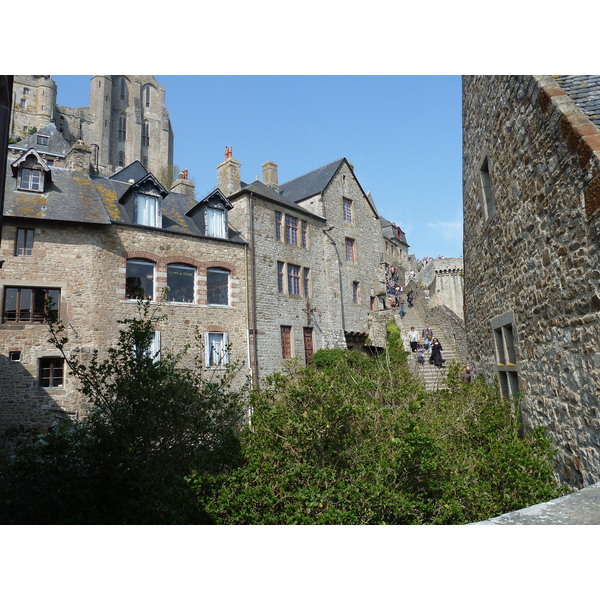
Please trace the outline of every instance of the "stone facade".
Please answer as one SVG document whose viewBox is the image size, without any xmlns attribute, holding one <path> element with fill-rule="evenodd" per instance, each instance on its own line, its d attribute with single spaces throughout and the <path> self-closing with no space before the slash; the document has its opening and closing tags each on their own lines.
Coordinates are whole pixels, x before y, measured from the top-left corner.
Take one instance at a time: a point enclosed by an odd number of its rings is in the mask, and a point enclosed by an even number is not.
<svg viewBox="0 0 600 600">
<path fill-rule="evenodd" d="M 456 314 L 460 319 L 464 321 L 464 271 L 462 258 L 436 258 L 429 261 L 417 274 L 416 281 L 428 290 L 429 305 L 432 307 L 437 306 L 446 306 Z"/>
<path fill-rule="evenodd" d="M 218 236 L 204 230 L 203 212 L 206 206 L 227 208 L 227 201 L 216 191 L 199 204 L 184 194 L 168 193 L 138 162 L 113 178 L 91 177 L 86 170 L 80 171 L 75 160 L 72 169 L 49 167 L 42 191 L 23 190 L 19 173 L 10 162 L 6 180 L 6 204 L 0 258 L 4 263 L 0 273 L 1 326 L 0 331 L 0 427 L 2 433 L 11 426 L 26 425 L 44 430 L 61 418 L 78 418 L 88 410 L 64 364 L 64 372 L 47 383 L 42 372 L 49 359 L 62 357 L 48 340 L 49 332 L 42 315 L 31 316 L 30 291 L 56 290 L 60 320 L 67 325 L 68 351 L 84 357 L 97 348 L 101 354 L 118 339 L 119 320 L 137 315 L 137 301 L 131 298 L 131 270 L 142 264 L 150 281 L 151 308 L 159 308 L 168 319 L 157 326 L 160 351 L 181 351 L 187 343 L 192 345 L 188 361 L 199 356 L 209 377 L 223 372 L 225 365 L 209 366 L 205 359 L 209 333 L 230 344 L 229 362 L 240 361 L 244 366 L 238 374 L 237 385 L 241 384 L 248 374 L 246 244 L 231 228 Z M 161 203 L 159 222 L 154 225 L 140 224 L 131 215 L 140 193 Z M 190 297 L 160 300 L 169 283 L 181 265 L 189 275 Z M 225 299 L 213 300 L 207 296 L 209 271 L 226 280 Z M 195 330 L 200 330 L 203 347 L 196 347 Z"/>
<path fill-rule="evenodd" d="M 597 77 L 574 82 L 569 77 L 529 76 L 473 76 L 463 78 L 463 151 L 465 302 L 466 325 L 473 369 L 490 380 L 498 378 L 504 395 L 522 394 L 521 409 L 525 426 L 545 425 L 558 448 L 558 472 L 561 480 L 576 489 L 600 480 L 600 358 L 595 346 L 600 335 L 600 271 L 598 266 L 599 246 L 600 132 L 594 107 L 600 84 Z"/>
<path fill-rule="evenodd" d="M 101 76 L 97 75 L 92 77 L 90 85 L 90 107 L 75 108 L 56 105 L 57 86 L 50 76 L 14 76 L 12 116 L 9 136 L 14 141 L 26 137 L 31 127 L 40 130 L 52 121 L 70 146 L 80 140 L 91 148 L 91 161 L 99 174 L 110 175 L 137 160 L 147 169 L 163 179 L 165 175 L 172 176 L 173 152 L 174 137 L 165 103 L 165 89 L 151 76 L 133 76 L 123 75 Z"/>
</svg>

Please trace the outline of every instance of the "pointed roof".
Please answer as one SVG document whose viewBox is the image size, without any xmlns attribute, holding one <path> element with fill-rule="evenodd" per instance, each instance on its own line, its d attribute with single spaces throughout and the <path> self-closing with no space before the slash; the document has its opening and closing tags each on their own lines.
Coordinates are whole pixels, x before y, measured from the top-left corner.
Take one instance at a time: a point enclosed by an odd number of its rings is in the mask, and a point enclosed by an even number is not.
<svg viewBox="0 0 600 600">
<path fill-rule="evenodd" d="M 344 162 L 347 162 L 345 158 L 342 158 L 289 181 L 279 186 L 279 192 L 288 200 L 294 202 L 298 202 L 305 199 L 323 192 L 331 180 Z"/>
<path fill-rule="evenodd" d="M 47 125 L 34 133 L 29 135 L 20 141 L 9 146 L 9 148 L 25 150 L 29 148 L 33 148 L 40 152 L 49 155 L 53 155 L 61 157 L 65 157 L 72 147 L 65 139 L 62 134 L 56 127 L 54 121 L 50 121 Z M 40 144 L 38 136 L 47 138 L 47 144 Z"/>
</svg>

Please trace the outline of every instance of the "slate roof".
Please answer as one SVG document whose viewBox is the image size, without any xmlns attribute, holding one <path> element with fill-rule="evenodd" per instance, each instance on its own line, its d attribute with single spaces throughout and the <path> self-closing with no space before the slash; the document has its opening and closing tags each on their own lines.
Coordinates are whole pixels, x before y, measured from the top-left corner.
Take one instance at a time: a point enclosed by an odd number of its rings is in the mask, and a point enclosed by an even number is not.
<svg viewBox="0 0 600 600">
<path fill-rule="evenodd" d="M 115 178 L 111 178 L 91 176 L 62 167 L 52 167 L 52 181 L 47 185 L 44 193 L 32 192 L 16 189 L 16 180 L 9 165 L 14 161 L 9 158 L 6 178 L 4 216 L 101 225 L 116 223 L 140 226 L 133 222 L 124 206 L 119 201 L 134 184 L 126 183 Z M 162 200 L 163 230 L 195 236 L 204 237 L 193 219 L 185 214 L 197 203 L 185 194 L 171 192 Z M 245 243 L 242 237 L 230 227 L 228 240 L 238 243 Z M 148 175 L 147 171 L 142 167 L 144 177 Z M 127 174 L 131 175 L 134 170 L 129 170 Z"/>
<path fill-rule="evenodd" d="M 8 148 L 15 149 L 26 150 L 32 148 L 41 153 L 63 157 L 67 155 L 71 148 L 71 146 L 57 129 L 55 124 L 52 120 L 49 124 L 15 144 L 11 144 Z M 48 145 L 42 145 L 37 143 L 37 135 L 48 136 Z"/>
<path fill-rule="evenodd" d="M 405 233 L 399 226 L 395 224 L 380 216 L 379 218 L 381 223 L 382 229 L 384 236 L 397 240 L 407 245 Z M 396 229 L 400 229 L 400 238 L 396 234 Z M 389 228 L 390 232 L 384 231 Z"/>
<path fill-rule="evenodd" d="M 576 104 L 592 122 L 596 127 L 600 128 L 600 76 L 594 75 L 561 75 L 554 77 L 561 87 L 573 100 Z"/>
<path fill-rule="evenodd" d="M 291 180 L 279 186 L 280 194 L 290 201 L 297 202 L 315 195 L 322 193 L 337 171 L 346 159 L 342 158 L 318 168 L 308 173 Z"/>
</svg>

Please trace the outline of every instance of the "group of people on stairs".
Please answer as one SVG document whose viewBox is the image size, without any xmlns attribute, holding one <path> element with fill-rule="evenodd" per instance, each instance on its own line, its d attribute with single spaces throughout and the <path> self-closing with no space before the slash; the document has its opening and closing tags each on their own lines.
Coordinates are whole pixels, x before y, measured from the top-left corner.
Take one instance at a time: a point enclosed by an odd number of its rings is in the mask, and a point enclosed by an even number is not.
<svg viewBox="0 0 600 600">
<path fill-rule="evenodd" d="M 408 339 L 412 352 L 417 354 L 419 364 L 424 364 L 426 351 L 429 356 L 429 363 L 441 369 L 444 365 L 445 361 L 442 356 L 442 346 L 437 337 L 433 337 L 433 332 L 430 326 L 427 324 L 422 333 L 422 338 L 419 338 L 419 335 L 414 326 L 412 327 L 408 334 Z"/>
</svg>

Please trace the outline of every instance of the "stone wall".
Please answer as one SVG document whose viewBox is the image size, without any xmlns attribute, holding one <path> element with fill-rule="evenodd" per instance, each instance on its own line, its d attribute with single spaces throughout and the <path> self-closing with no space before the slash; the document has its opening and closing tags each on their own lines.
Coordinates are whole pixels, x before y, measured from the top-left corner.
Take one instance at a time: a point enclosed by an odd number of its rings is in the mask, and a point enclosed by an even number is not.
<svg viewBox="0 0 600 600">
<path fill-rule="evenodd" d="M 464 285 L 463 258 L 437 258 L 432 260 L 418 272 L 417 281 L 429 290 L 429 306 L 446 306 L 456 314 L 460 319 L 464 319 Z"/>
<path fill-rule="evenodd" d="M 116 343 L 120 326 L 117 321 L 137 315 L 137 301 L 125 299 L 126 259 L 141 258 L 155 262 L 156 298 L 160 296 L 166 284 L 166 266 L 170 263 L 185 263 L 196 267 L 196 303 L 164 303 L 161 309 L 168 319 L 159 324 L 162 350 L 181 351 L 187 343 L 192 345 L 188 361 L 199 354 L 203 358 L 204 349 L 196 345 L 194 336 L 196 327 L 203 337 L 207 331 L 227 332 L 231 343 L 230 360 L 247 364 L 238 376 L 237 384 L 242 383 L 248 371 L 245 245 L 214 239 L 203 239 L 133 226 L 109 226 L 101 227 L 45 222 L 34 229 L 33 256 L 14 256 L 16 227 L 32 224 L 6 218 L 0 252 L 3 261 L 0 301 L 4 300 L 4 286 L 60 288 L 60 318 L 67 326 L 66 333 L 70 340 L 67 350 L 85 356 L 97 347 L 103 357 L 107 347 Z M 46 324 L 3 322 L 0 328 L 0 431 L 22 424 L 44 429 L 54 424 L 57 418 L 79 418 L 88 408 L 76 389 L 76 381 L 66 372 L 62 388 L 42 388 L 39 384 L 39 359 L 43 357 L 60 357 L 60 353 L 48 342 L 49 333 Z M 206 269 L 213 266 L 230 269 L 230 306 L 210 306 L 206 304 Z M 20 352 L 19 360 L 10 360 L 11 352 Z M 221 369 L 205 369 L 208 376 Z M 152 308 L 158 308 L 160 303 L 153 301 Z"/>
<path fill-rule="evenodd" d="M 577 488 L 600 480 L 600 421 L 599 417 L 600 359 L 595 345 L 600 335 L 600 290 L 598 209 L 586 210 L 586 195 L 591 196 L 599 169 L 600 133 L 551 77 L 515 76 L 463 78 L 463 154 L 465 297 L 466 322 L 472 365 L 490 381 L 498 377 L 508 391 L 519 391 L 522 395 L 521 409 L 526 427 L 544 425 L 558 448 L 557 464 L 560 481 Z"/>
</svg>

